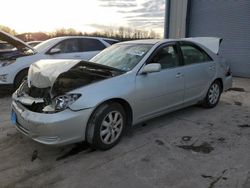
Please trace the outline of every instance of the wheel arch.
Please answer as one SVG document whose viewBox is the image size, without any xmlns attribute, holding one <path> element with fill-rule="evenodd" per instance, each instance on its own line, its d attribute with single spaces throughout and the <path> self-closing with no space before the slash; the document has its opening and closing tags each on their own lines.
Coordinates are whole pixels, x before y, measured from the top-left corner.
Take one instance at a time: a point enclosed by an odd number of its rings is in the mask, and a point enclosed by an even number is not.
<svg viewBox="0 0 250 188">
<path fill-rule="evenodd" d="M 223 82 L 222 78 L 217 78 L 212 82 L 218 81 L 220 84 L 222 90 L 222 92 L 224 88 L 223 84 Z"/>
<path fill-rule="evenodd" d="M 127 122 L 130 127 L 132 125 L 133 117 L 133 113 L 132 108 L 128 101 L 124 99 L 120 98 L 112 98 L 107 100 L 106 100 L 102 102 L 98 105 L 97 105 L 95 109 L 92 113 L 94 113 L 97 108 L 105 103 L 113 103 L 111 102 L 117 103 L 121 105 L 125 111 L 127 116 Z"/>
<path fill-rule="evenodd" d="M 26 71 L 28 72 L 29 68 L 30 67 L 25 67 L 27 68 L 24 68 L 17 72 L 17 73 L 14 78 L 13 83 L 14 87 L 16 84 L 16 82 L 19 75 Z"/>
<path fill-rule="evenodd" d="M 93 130 L 93 125 L 90 124 L 90 122 L 97 109 L 101 106 L 105 104 L 112 103 L 117 103 L 121 105 L 126 113 L 127 117 L 127 122 L 126 131 L 132 126 L 133 118 L 133 112 L 131 106 L 127 100 L 120 98 L 110 98 L 112 99 L 108 99 L 98 104 L 92 112 L 88 120 L 85 132 L 85 139 L 88 143 L 92 143 L 92 139 L 94 128 Z"/>
</svg>

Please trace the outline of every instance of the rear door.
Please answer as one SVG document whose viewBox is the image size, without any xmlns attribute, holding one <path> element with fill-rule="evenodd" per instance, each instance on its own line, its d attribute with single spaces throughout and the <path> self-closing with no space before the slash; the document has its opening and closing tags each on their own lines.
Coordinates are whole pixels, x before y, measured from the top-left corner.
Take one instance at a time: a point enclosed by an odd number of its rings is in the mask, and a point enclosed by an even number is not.
<svg viewBox="0 0 250 188">
<path fill-rule="evenodd" d="M 215 67 L 216 69 L 215 63 L 213 60 L 203 49 L 196 45 L 190 42 L 179 42 L 182 55 L 182 57 L 185 69 L 184 73 L 185 75 L 185 89 L 184 102 L 187 102 L 196 100 L 201 98 L 207 91 L 206 91 L 215 76 L 216 72 Z"/>
<path fill-rule="evenodd" d="M 135 106 L 136 110 L 135 110 L 139 115 L 140 113 L 139 120 L 142 119 L 159 114 L 172 107 L 176 106 L 181 105 L 183 101 L 184 89 L 184 85 L 183 68 L 181 65 L 177 47 L 175 43 L 161 46 L 148 60 L 147 64 L 152 63 L 160 63 L 162 68 L 160 72 L 157 72 L 145 74 L 138 74 L 136 78 L 136 91 L 137 105 Z"/>
</svg>

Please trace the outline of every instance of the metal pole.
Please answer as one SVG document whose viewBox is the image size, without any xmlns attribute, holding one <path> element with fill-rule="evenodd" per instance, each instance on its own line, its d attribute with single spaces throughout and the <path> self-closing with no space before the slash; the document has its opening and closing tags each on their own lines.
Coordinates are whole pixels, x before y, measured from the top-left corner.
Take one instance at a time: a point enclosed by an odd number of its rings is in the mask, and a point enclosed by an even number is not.
<svg viewBox="0 0 250 188">
<path fill-rule="evenodd" d="M 169 38 L 169 26 L 170 12 L 170 0 L 165 0 L 165 14 L 164 29 L 164 38 Z"/>
</svg>

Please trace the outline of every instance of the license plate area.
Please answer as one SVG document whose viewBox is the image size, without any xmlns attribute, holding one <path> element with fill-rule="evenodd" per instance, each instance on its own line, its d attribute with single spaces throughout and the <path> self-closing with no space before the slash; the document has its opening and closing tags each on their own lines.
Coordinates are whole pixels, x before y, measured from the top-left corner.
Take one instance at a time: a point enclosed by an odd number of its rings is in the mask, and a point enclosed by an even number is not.
<svg viewBox="0 0 250 188">
<path fill-rule="evenodd" d="M 17 118 L 16 114 L 14 110 L 12 110 L 11 113 L 11 121 L 13 124 L 17 124 Z"/>
</svg>

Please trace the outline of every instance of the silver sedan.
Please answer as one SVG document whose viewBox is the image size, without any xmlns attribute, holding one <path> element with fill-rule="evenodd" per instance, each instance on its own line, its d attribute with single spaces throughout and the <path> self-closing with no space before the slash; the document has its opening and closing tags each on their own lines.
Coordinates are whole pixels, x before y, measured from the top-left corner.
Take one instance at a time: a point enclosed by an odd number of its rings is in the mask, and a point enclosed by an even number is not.
<svg viewBox="0 0 250 188">
<path fill-rule="evenodd" d="M 218 104 L 221 93 L 232 86 L 232 75 L 229 67 L 223 58 L 218 55 L 221 39 L 215 38 L 190 38 L 174 40 L 148 40 L 132 41 L 116 44 L 106 49 L 93 58 L 89 62 L 77 60 L 42 60 L 31 65 L 27 79 L 13 95 L 11 119 L 18 130 L 32 139 L 44 144 L 53 145 L 59 145 L 85 141 L 94 147 L 103 150 L 109 149 L 119 142 L 122 136 L 131 126 L 160 115 L 198 103 L 208 108 L 213 108 Z"/>
</svg>

